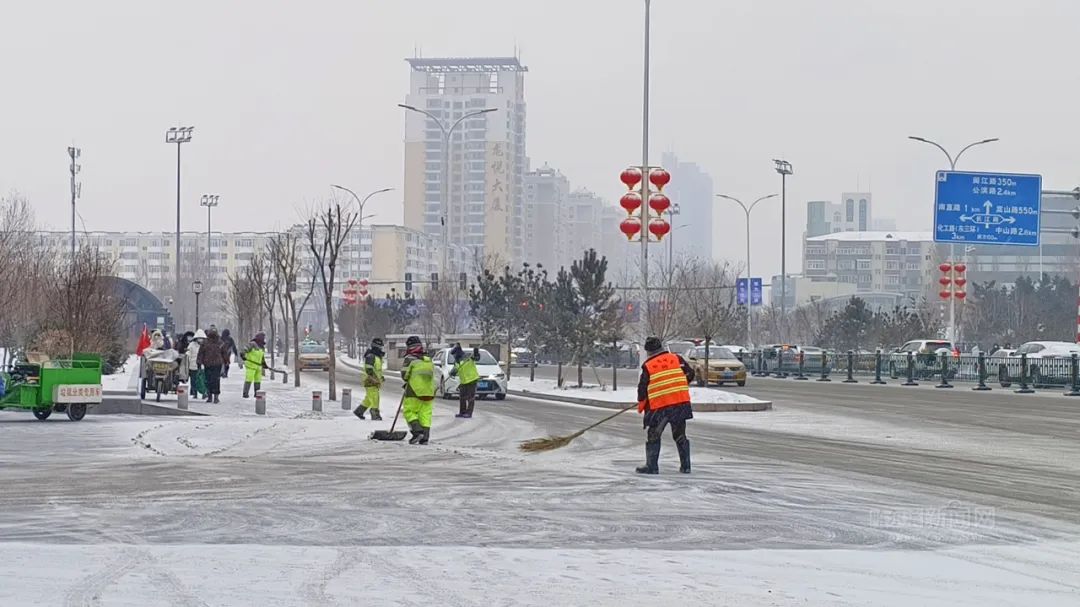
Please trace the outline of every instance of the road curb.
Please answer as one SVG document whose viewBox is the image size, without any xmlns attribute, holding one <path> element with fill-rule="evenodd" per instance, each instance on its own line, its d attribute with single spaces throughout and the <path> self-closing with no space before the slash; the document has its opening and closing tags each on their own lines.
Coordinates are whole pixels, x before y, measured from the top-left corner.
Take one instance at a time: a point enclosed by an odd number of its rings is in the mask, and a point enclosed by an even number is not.
<svg viewBox="0 0 1080 607">
<path fill-rule="evenodd" d="M 508 390 L 508 395 L 548 400 L 608 409 L 623 409 L 633 404 L 629 402 L 622 403 L 557 395 L 547 393 L 532 392 L 520 390 Z M 696 403 L 692 405 L 694 412 L 747 412 L 772 410 L 772 401 L 761 401 L 756 403 Z"/>
<path fill-rule="evenodd" d="M 95 415 L 122 415 L 167 416 L 208 416 L 206 414 L 188 410 L 182 410 L 172 407 L 154 403 L 144 402 L 136 398 L 105 398 L 102 403 L 89 407 L 87 413 Z"/>
</svg>

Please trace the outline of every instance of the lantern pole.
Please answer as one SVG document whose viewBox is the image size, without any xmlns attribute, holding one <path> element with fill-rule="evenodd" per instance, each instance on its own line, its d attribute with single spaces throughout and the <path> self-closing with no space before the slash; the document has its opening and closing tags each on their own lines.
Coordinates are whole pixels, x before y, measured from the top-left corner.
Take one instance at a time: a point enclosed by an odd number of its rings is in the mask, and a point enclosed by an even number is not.
<svg viewBox="0 0 1080 607">
<path fill-rule="evenodd" d="M 645 313 L 643 317 L 644 329 L 643 333 L 647 333 L 650 329 L 648 318 L 650 307 L 648 285 L 649 273 L 648 260 L 649 190 L 649 161 L 648 157 L 649 137 L 650 30 L 651 0 L 645 0 L 644 39 L 643 80 L 642 143 L 642 187 L 641 191 L 642 201 L 641 221 L 642 263 L 642 283 L 643 301 L 645 305 Z M 648 336 L 643 335 L 643 339 Z"/>
</svg>

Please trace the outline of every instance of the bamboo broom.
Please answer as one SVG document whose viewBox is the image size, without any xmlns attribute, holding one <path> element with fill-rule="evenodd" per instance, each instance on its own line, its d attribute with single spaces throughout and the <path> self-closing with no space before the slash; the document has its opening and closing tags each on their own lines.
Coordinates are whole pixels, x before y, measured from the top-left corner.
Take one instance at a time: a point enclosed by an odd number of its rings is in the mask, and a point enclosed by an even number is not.
<svg viewBox="0 0 1080 607">
<path fill-rule="evenodd" d="M 544 438 L 532 439 L 524 441 L 519 446 L 520 450 L 527 452 L 541 452 L 554 450 L 566 446 L 572 441 L 586 432 L 628 411 L 637 407 L 637 404 L 633 404 L 572 434 L 563 436 L 551 436 Z"/>
</svg>

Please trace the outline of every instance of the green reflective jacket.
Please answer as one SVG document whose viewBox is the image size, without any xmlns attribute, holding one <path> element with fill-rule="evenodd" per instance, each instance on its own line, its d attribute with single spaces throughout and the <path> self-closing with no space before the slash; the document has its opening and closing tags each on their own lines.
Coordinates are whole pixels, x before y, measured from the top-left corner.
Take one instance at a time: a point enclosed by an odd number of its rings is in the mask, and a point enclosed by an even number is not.
<svg viewBox="0 0 1080 607">
<path fill-rule="evenodd" d="M 474 359 L 470 357 L 466 357 L 456 364 L 457 374 L 460 384 L 464 385 L 474 383 L 478 381 L 480 376 Z"/>
</svg>

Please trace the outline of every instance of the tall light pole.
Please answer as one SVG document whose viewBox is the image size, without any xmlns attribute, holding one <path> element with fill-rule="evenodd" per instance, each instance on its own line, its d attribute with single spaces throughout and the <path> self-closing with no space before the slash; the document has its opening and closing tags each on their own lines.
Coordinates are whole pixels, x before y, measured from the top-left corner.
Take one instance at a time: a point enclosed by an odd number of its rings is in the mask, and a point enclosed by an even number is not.
<svg viewBox="0 0 1080 607">
<path fill-rule="evenodd" d="M 782 328 L 786 325 L 786 215 L 786 177 L 793 174 L 793 169 L 791 163 L 785 160 L 779 159 L 774 159 L 775 168 L 776 172 L 780 174 L 782 179 L 781 207 L 781 318 L 784 322 L 780 323 Z"/>
<path fill-rule="evenodd" d="M 673 258 L 674 248 L 673 244 L 674 240 L 674 235 L 676 228 L 674 226 L 674 217 L 681 214 L 681 208 L 679 204 L 675 203 L 667 210 L 668 222 L 672 227 L 671 232 L 668 236 L 669 242 L 668 260 L 669 274 L 673 274 Z M 690 224 L 683 224 L 678 227 L 686 227 Z"/>
<path fill-rule="evenodd" d="M 957 163 L 964 152 L 973 147 L 999 141 L 999 138 L 990 138 L 977 141 L 971 143 L 962 148 L 954 157 L 941 145 L 934 141 L 922 137 L 914 136 L 908 136 L 909 139 L 931 145 L 939 149 L 948 159 L 951 171 L 955 171 Z M 957 333 L 957 329 L 955 321 L 955 297 L 950 297 L 949 314 L 949 339 L 956 347 Z M 950 263 L 955 264 L 955 245 L 950 243 L 949 248 Z"/>
<path fill-rule="evenodd" d="M 643 203 L 641 213 L 642 273 L 642 288 L 645 313 L 642 318 L 647 319 L 650 311 L 648 284 L 649 205 L 649 182 L 650 171 L 648 154 L 649 150 L 650 59 L 651 15 L 651 0 L 644 0 L 645 6 L 644 24 L 643 63 L 643 94 L 642 117 L 642 134 L 641 195 Z M 644 327 L 648 328 L 648 323 L 646 319 Z"/>
<path fill-rule="evenodd" d="M 212 289 L 213 283 L 212 269 L 213 267 L 212 259 L 211 230 L 211 209 L 218 206 L 220 196 L 215 194 L 205 194 L 201 197 L 200 206 L 207 207 L 207 277 L 210 282 Z"/>
<path fill-rule="evenodd" d="M 744 204 L 742 201 L 734 197 L 718 193 L 717 197 L 737 203 L 742 209 L 745 215 L 746 243 L 746 265 L 747 287 L 747 336 L 748 346 L 753 346 L 753 341 L 751 336 L 752 326 L 752 308 L 750 288 L 751 275 L 750 262 L 751 247 L 750 244 L 750 216 L 752 211 L 757 204 L 763 201 L 776 197 L 775 193 L 758 198 L 749 205 Z"/>
<path fill-rule="evenodd" d="M 81 194 L 81 183 L 77 182 L 77 176 L 81 171 L 81 166 L 78 162 L 81 157 L 81 149 L 76 147 L 68 147 L 68 154 L 70 158 L 71 211 L 71 254 L 72 272 L 74 272 L 74 267 L 76 255 L 76 202 Z"/>
<path fill-rule="evenodd" d="M 450 169 L 451 137 L 455 129 L 464 121 L 469 118 L 496 111 L 499 108 L 486 108 L 466 113 L 449 125 L 439 117 L 426 110 L 405 104 L 397 104 L 401 108 L 422 114 L 429 118 L 439 127 L 443 134 L 443 155 L 441 189 L 442 200 L 441 205 L 442 258 L 440 272 L 443 276 L 443 281 L 448 280 L 449 264 L 449 255 L 448 251 L 450 242 L 448 219 L 450 212 L 450 202 L 449 198 L 451 173 Z"/>
<path fill-rule="evenodd" d="M 166 143 L 177 145 L 177 164 L 176 205 L 176 246 L 175 271 L 176 279 L 175 288 L 177 305 L 181 300 L 181 276 L 180 272 L 181 238 L 181 145 L 190 142 L 194 127 L 170 127 L 166 133 Z"/>
</svg>

